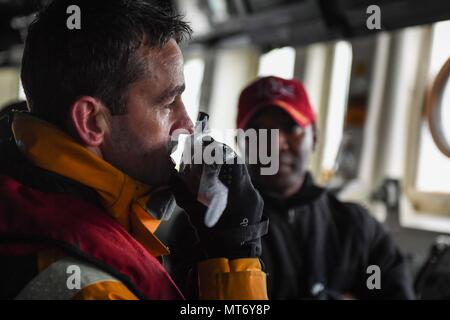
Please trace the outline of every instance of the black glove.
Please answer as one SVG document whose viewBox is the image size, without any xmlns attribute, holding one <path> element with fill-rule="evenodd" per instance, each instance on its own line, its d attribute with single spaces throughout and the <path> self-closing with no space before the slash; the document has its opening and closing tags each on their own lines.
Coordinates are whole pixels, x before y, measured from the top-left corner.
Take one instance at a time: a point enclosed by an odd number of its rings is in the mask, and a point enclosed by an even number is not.
<svg viewBox="0 0 450 320">
<path fill-rule="evenodd" d="M 268 227 L 268 219 L 262 217 L 263 209 L 263 200 L 251 182 L 246 164 L 236 163 L 222 165 L 218 179 L 228 188 L 228 200 L 225 210 L 216 225 L 209 229 L 204 222 L 205 213 L 207 208 L 197 200 L 198 186 L 187 186 L 176 171 L 172 172 L 171 187 L 177 203 L 181 207 L 185 210 L 197 232 L 201 246 L 204 250 L 206 258 L 226 257 L 231 259 L 253 257 L 259 257 L 261 253 L 261 237 L 267 233 Z M 203 165 L 194 165 L 198 170 Z"/>
</svg>

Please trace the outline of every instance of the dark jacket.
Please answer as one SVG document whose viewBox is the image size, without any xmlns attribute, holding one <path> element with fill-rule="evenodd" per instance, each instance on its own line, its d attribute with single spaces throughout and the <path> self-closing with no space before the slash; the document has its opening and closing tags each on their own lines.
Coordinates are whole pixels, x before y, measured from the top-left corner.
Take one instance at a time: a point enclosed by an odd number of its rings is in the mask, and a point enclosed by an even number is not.
<svg viewBox="0 0 450 320">
<path fill-rule="evenodd" d="M 279 201 L 267 195 L 263 195 L 265 203 L 265 214 L 270 218 L 269 234 L 263 238 L 263 258 L 268 274 L 269 298 L 274 299 L 325 298 L 340 298 L 348 294 L 357 299 L 414 299 L 412 284 L 404 258 L 385 228 L 379 223 L 362 207 L 355 204 L 341 202 L 329 192 L 315 185 L 310 174 L 307 174 L 301 190 L 287 201 Z M 367 269 L 372 265 L 379 266 L 381 275 L 381 289 L 368 290 L 367 281 L 375 272 Z"/>
</svg>

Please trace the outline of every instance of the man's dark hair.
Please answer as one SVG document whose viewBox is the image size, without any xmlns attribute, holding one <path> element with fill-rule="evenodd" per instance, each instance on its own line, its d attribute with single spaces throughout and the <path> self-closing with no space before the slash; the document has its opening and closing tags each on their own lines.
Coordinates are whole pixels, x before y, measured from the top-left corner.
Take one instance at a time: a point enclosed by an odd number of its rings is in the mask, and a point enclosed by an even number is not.
<svg viewBox="0 0 450 320">
<path fill-rule="evenodd" d="M 144 0 L 54 0 L 38 14 L 37 18 L 30 26 L 23 56 L 21 78 L 31 111 L 46 120 L 62 127 L 66 126 L 70 106 L 78 98 L 85 95 L 95 97 L 107 106 L 113 115 L 126 114 L 126 103 L 129 86 L 145 73 L 138 51 L 142 46 L 153 47 L 162 47 L 171 39 L 175 39 L 178 43 L 191 36 L 191 29 L 181 16 L 168 9 L 162 9 Z M 77 5 L 81 10 L 81 29 L 68 30 L 67 21 L 71 14 L 67 14 L 67 8 L 72 5 Z"/>
</svg>

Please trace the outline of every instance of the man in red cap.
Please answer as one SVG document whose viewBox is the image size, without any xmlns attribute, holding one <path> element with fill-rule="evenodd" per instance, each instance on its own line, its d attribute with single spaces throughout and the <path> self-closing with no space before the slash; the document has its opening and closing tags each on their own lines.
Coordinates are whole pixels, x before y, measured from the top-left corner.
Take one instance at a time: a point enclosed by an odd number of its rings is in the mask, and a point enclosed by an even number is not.
<svg viewBox="0 0 450 320">
<path fill-rule="evenodd" d="M 404 258 L 383 226 L 370 216 L 368 212 L 359 205 L 341 202 L 330 193 L 315 185 L 311 175 L 307 170 L 309 159 L 317 143 L 317 131 L 314 113 L 303 85 L 295 80 L 287 80 L 276 77 L 265 77 L 254 82 L 244 89 L 239 100 L 237 126 L 241 129 L 279 129 L 278 149 L 270 152 L 279 152 L 279 171 L 274 175 L 262 175 L 261 164 L 249 165 L 253 181 L 265 201 L 264 214 L 270 218 L 269 234 L 263 238 L 263 258 L 268 274 L 269 297 L 273 299 L 324 298 L 338 299 L 351 297 L 359 299 L 413 299 L 414 294 Z"/>
</svg>

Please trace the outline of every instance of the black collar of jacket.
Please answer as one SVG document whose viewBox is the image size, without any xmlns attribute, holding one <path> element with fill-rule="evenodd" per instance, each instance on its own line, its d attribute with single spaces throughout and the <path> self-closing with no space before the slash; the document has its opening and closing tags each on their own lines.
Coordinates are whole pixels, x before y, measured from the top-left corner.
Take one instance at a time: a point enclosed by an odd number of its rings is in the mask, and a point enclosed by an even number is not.
<svg viewBox="0 0 450 320">
<path fill-rule="evenodd" d="M 287 199 L 280 199 L 261 191 L 260 192 L 264 200 L 265 207 L 268 207 L 287 210 L 294 207 L 298 207 L 309 204 L 317 200 L 326 193 L 326 190 L 316 185 L 312 176 L 310 172 L 306 172 L 302 186 L 298 192 L 294 195 Z"/>
</svg>

